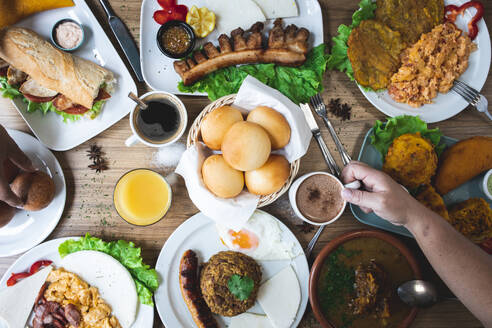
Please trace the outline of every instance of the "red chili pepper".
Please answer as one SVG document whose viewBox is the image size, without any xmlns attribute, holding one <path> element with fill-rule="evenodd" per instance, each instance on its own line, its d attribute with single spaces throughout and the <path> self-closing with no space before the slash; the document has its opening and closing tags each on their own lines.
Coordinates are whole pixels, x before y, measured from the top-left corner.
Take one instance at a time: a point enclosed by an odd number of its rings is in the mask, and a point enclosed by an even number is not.
<svg viewBox="0 0 492 328">
<path fill-rule="evenodd" d="M 476 8 L 476 13 L 468 23 L 468 34 L 471 40 L 475 39 L 478 33 L 478 28 L 477 24 L 479 20 L 483 17 L 484 8 L 482 3 L 478 1 L 470 1 L 460 6 L 451 5 L 445 6 L 445 19 L 450 22 L 455 23 L 456 19 L 459 14 L 464 15 L 465 10 L 471 7 Z"/>
<path fill-rule="evenodd" d="M 31 274 L 28 272 L 24 272 L 20 273 L 12 273 L 11 277 L 7 280 L 7 286 L 9 286 L 9 287 L 14 285 L 20 280 L 29 277 Z"/>
<path fill-rule="evenodd" d="M 37 272 L 42 268 L 48 266 L 52 264 L 52 261 L 48 260 L 41 260 L 36 262 L 35 262 L 30 268 L 29 272 L 31 275 Z"/>
</svg>

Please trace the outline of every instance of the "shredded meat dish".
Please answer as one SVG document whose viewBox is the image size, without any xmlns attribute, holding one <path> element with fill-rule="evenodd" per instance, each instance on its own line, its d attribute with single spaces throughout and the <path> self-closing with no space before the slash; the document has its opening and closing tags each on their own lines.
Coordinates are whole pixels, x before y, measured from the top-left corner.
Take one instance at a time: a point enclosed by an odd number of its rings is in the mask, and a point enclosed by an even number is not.
<svg viewBox="0 0 492 328">
<path fill-rule="evenodd" d="M 444 23 L 436 27 L 430 32 L 422 35 L 419 41 L 402 53 L 402 67 L 392 76 L 388 89 L 389 94 L 395 101 L 408 104 L 413 107 L 419 107 L 425 104 L 430 104 L 439 93 L 447 93 L 453 85 L 454 81 L 467 69 L 470 53 L 476 50 L 476 46 L 467 35 L 451 23 Z"/>
</svg>

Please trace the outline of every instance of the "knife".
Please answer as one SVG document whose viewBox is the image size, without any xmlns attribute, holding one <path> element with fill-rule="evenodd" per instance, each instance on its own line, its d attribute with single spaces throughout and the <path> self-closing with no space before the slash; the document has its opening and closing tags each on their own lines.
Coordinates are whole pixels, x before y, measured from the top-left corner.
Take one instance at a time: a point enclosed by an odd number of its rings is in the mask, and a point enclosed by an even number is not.
<svg viewBox="0 0 492 328">
<path fill-rule="evenodd" d="M 309 127 L 320 148 L 324 158 L 333 175 L 339 178 L 341 172 L 339 168 L 322 137 L 320 131 L 318 124 L 316 122 L 314 117 L 308 104 L 302 104 L 301 102 L 300 107 L 303 112 Z"/>
<path fill-rule="evenodd" d="M 108 17 L 108 21 L 111 28 L 117 40 L 133 70 L 139 82 L 144 82 L 140 64 L 140 58 L 139 51 L 128 30 L 120 18 L 116 16 L 115 12 L 112 9 L 107 1 L 108 0 L 99 0 L 104 9 Z"/>
</svg>

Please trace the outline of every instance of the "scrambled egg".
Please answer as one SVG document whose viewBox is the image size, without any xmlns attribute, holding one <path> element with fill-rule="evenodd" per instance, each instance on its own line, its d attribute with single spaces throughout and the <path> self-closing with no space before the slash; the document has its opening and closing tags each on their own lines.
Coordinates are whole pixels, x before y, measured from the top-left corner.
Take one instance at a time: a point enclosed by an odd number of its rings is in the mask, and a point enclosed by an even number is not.
<svg viewBox="0 0 492 328">
<path fill-rule="evenodd" d="M 431 178 L 436 173 L 438 159 L 434 149 L 433 144 L 421 136 L 419 132 L 414 134 L 404 134 L 395 139 L 388 151 L 383 166 L 383 170 L 398 182 L 410 189 L 414 189 L 424 184 L 430 184 Z"/>
<path fill-rule="evenodd" d="M 117 318 L 111 315 L 112 311 L 110 306 L 100 297 L 98 289 L 89 285 L 75 274 L 64 270 L 62 267 L 51 272 L 47 279 L 50 284 L 46 290 L 44 295 L 47 301 L 54 301 L 64 306 L 70 303 L 76 306 L 80 311 L 82 319 L 79 328 L 121 328 Z"/>
<path fill-rule="evenodd" d="M 391 81 L 388 87 L 388 93 L 395 101 L 417 107 L 432 103 L 432 99 L 440 93 L 447 93 L 453 85 L 454 80 L 458 78 L 468 67 L 468 60 L 471 52 L 476 50 L 476 46 L 468 36 L 451 23 L 447 23 L 436 26 L 431 32 L 422 35 L 419 41 L 402 53 L 402 67 L 391 77 Z"/>
</svg>

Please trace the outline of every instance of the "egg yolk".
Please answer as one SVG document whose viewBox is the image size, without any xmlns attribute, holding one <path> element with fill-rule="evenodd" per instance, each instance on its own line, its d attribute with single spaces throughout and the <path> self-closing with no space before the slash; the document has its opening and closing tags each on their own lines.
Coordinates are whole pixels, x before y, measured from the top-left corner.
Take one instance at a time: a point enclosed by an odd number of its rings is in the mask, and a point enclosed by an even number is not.
<svg viewBox="0 0 492 328">
<path fill-rule="evenodd" d="M 251 251 L 255 250 L 258 246 L 259 242 L 258 237 L 253 233 L 245 229 L 243 229 L 237 232 L 233 230 L 229 230 L 229 234 L 231 238 L 232 242 L 233 245 L 237 248 L 243 250 Z"/>
</svg>

